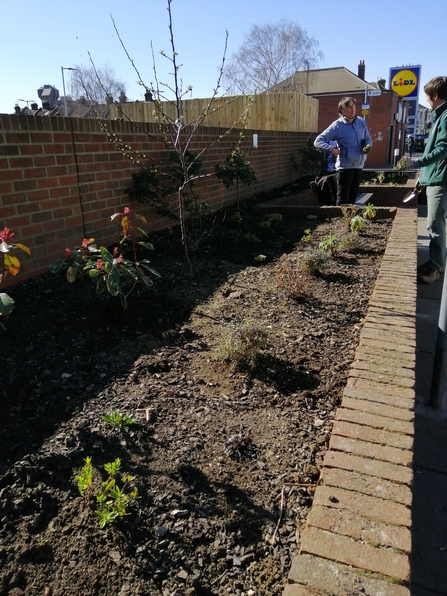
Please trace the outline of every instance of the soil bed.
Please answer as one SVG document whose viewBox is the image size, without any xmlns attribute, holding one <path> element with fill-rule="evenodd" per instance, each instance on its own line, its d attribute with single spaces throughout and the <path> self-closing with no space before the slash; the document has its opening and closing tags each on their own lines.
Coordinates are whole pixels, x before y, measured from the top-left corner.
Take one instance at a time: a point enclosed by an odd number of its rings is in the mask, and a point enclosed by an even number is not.
<svg viewBox="0 0 447 596">
<path fill-rule="evenodd" d="M 340 401 L 392 220 L 372 221 L 360 232 L 360 248 L 329 257 L 329 268 L 318 276 L 304 273 L 303 253 L 330 233 L 347 234 L 346 220 L 285 219 L 271 228 L 259 226 L 268 216 L 246 211 L 239 227 L 231 223 L 231 212 L 217 214 L 212 231 L 192 258 L 195 274 L 190 280 L 176 232 L 152 235 L 151 265 L 163 275 L 152 288 L 130 295 L 128 310 L 124 313 L 117 299 L 97 294 L 91 281 L 68 284 L 64 278 L 48 274 L 6 290 L 17 303 L 2 332 L 0 471 L 0 595 L 10 596 L 50 594 L 64 596 L 77 594 L 113 596 L 158 595 L 280 595 L 307 516 L 327 444 L 334 412 Z M 121 459 L 122 471 L 132 475 L 140 498 L 128 506 L 128 515 L 100 530 L 95 496 L 106 476 L 103 465 Z M 268 342 L 252 368 L 237 368 L 216 359 L 222 334 L 232 326 L 241 326 L 248 316 L 268 331 Z M 86 457 L 91 457 L 94 471 L 90 497 L 80 495 L 76 481 Z M 127 431 L 118 429 L 102 418 L 114 409 L 137 420 Z M 285 252 L 289 269 L 280 271 L 280 258 Z M 305 229 L 312 230 L 311 242 L 301 242 Z M 292 286 L 301 287 L 301 296 L 290 296 Z M 260 244 L 251 244 L 248 233 L 258 236 Z M 258 265 L 254 259 L 261 254 L 267 258 Z"/>
</svg>

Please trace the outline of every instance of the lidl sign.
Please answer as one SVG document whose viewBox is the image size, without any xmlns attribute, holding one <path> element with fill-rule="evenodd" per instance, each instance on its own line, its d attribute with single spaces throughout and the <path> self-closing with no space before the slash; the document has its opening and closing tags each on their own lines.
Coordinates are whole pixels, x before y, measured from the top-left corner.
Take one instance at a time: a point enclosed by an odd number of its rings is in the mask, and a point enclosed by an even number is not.
<svg viewBox="0 0 447 596">
<path fill-rule="evenodd" d="M 419 92 L 420 66 L 407 66 L 409 67 L 391 68 L 390 71 L 390 81 L 389 88 L 401 97 L 410 98 L 412 97 L 417 98 Z"/>
</svg>

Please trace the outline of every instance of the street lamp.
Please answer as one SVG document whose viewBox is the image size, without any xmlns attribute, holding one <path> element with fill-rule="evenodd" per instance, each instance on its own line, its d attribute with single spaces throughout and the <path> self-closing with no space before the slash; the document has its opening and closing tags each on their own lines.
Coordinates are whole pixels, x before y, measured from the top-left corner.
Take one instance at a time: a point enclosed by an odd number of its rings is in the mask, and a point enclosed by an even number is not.
<svg viewBox="0 0 447 596">
<path fill-rule="evenodd" d="M 65 87 L 64 70 L 76 71 L 78 69 L 70 67 L 65 67 L 61 66 L 62 79 L 63 83 L 64 101 L 65 116 L 67 116 L 67 104 Z"/>
</svg>

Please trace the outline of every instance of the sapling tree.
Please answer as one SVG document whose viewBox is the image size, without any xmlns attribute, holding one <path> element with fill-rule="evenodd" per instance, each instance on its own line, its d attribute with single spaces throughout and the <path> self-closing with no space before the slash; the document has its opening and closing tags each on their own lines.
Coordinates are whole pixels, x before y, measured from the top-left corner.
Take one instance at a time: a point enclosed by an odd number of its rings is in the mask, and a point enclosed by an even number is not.
<svg viewBox="0 0 447 596">
<path fill-rule="evenodd" d="M 146 85 L 137 67 L 129 54 L 112 17 L 113 26 L 124 51 L 137 75 L 139 83 L 153 100 L 153 113 L 158 124 L 158 134 L 144 131 L 149 137 L 162 142 L 166 150 L 175 155 L 175 168 L 169 166 L 166 161 L 147 153 L 138 150 L 128 145 L 110 131 L 107 122 L 100 120 L 100 125 L 109 138 L 122 153 L 134 163 L 145 170 L 156 172 L 158 178 L 164 178 L 163 188 L 175 189 L 175 210 L 180 229 L 185 256 L 192 277 L 193 272 L 189 254 L 187 227 L 188 207 L 191 212 L 191 205 L 197 205 L 198 198 L 191 191 L 192 186 L 198 179 L 213 175 L 215 172 L 203 173 L 196 167 L 203 153 L 211 148 L 224 137 L 233 132 L 236 127 L 243 130 L 246 124 L 253 98 L 247 98 L 247 107 L 231 127 L 226 130 L 224 134 L 209 142 L 206 146 L 192 152 L 192 144 L 198 130 L 209 114 L 225 107 L 235 99 L 229 97 L 225 102 L 217 101 L 217 95 L 221 86 L 228 40 L 228 31 L 226 35 L 223 55 L 216 86 L 211 97 L 194 120 L 187 122 L 184 117 L 182 103 L 186 95 L 192 91 L 192 86 L 184 87 L 179 72 L 181 67 L 175 45 L 171 5 L 174 0 L 167 0 L 171 49 L 169 53 L 160 52 L 162 58 L 169 61 L 173 78 L 170 84 L 159 80 L 152 46 L 154 81 Z M 109 94 L 107 99 L 115 104 L 123 119 L 133 122 Z M 154 193 L 160 191 L 159 181 L 151 187 Z M 237 148 L 244 134 L 239 130 Z M 174 116 L 170 111 L 173 106 Z M 200 209 L 195 212 L 200 214 Z"/>
<path fill-rule="evenodd" d="M 237 212 L 240 216 L 239 187 L 240 182 L 248 186 L 254 185 L 257 181 L 256 175 L 249 162 L 246 155 L 239 146 L 235 147 L 233 146 L 230 153 L 227 157 L 224 164 L 215 166 L 215 172 L 218 179 L 224 184 L 227 189 L 236 184 Z"/>
</svg>

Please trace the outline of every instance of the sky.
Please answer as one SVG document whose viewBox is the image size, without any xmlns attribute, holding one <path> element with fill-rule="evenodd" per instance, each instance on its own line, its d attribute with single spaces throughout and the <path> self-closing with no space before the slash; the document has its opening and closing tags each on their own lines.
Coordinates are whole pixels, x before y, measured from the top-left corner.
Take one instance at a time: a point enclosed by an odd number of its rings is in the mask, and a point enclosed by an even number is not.
<svg viewBox="0 0 447 596">
<path fill-rule="evenodd" d="M 389 68 L 421 64 L 420 104 L 427 105 L 422 87 L 432 76 L 447 75 L 447 62 L 445 45 L 447 14 L 447 0 L 407 0 L 403 3 L 380 0 L 365 0 L 360 3 L 317 0 L 171 0 L 174 40 L 183 88 L 192 87 L 192 93 L 186 97 L 212 97 L 225 49 L 226 30 L 228 34 L 227 60 L 240 48 L 253 25 L 275 24 L 284 19 L 298 24 L 317 40 L 323 56 L 318 68 L 345 67 L 357 75 L 359 60 L 365 60 L 366 81 L 374 82 L 383 77 L 389 85 Z M 138 77 L 123 49 L 113 25 L 112 18 L 127 50 L 146 85 L 155 81 L 151 45 L 154 51 L 158 81 L 173 84 L 172 67 L 159 51 L 171 52 L 167 0 L 82 0 L 53 4 L 40 3 L 27 5 L 0 0 L 0 92 L 0 113 L 13 113 L 16 103 L 22 107 L 34 100 L 41 106 L 36 90 L 46 84 L 54 85 L 63 96 L 63 72 L 68 96 L 71 72 L 67 68 L 91 66 L 90 55 L 96 67 L 112 69 L 116 77 L 125 83 L 128 100 L 144 100 L 144 89 L 137 84 Z"/>
</svg>

